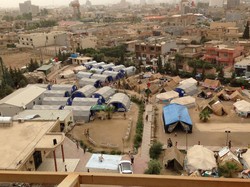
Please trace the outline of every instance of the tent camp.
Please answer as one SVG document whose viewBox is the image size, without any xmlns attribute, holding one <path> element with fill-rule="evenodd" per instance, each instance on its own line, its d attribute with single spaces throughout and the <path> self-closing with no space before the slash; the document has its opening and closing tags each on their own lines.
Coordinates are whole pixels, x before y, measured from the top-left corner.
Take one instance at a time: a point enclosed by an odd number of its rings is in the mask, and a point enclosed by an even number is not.
<svg viewBox="0 0 250 187">
<path fill-rule="evenodd" d="M 188 78 L 188 79 L 183 80 L 179 82 L 180 85 L 185 84 L 193 84 L 197 85 L 197 81 L 196 80 L 192 78 Z"/>
<path fill-rule="evenodd" d="M 74 119 L 76 122 L 80 122 L 84 121 L 85 122 L 89 122 L 90 120 L 90 118 L 93 114 L 91 110 L 91 106 L 66 106 L 65 105 L 64 110 L 69 110 L 73 111 L 73 115 Z"/>
<path fill-rule="evenodd" d="M 211 106 L 213 113 L 219 116 L 227 115 L 228 113 L 223 105 L 220 101 L 216 101 L 215 103 L 211 105 Z"/>
<path fill-rule="evenodd" d="M 179 93 L 172 90 L 173 91 L 170 91 L 158 94 L 156 96 L 157 101 L 162 102 L 168 102 L 175 98 L 178 98 L 179 97 Z"/>
<path fill-rule="evenodd" d="M 100 69 L 102 65 L 106 65 L 106 63 L 104 62 L 98 62 L 100 63 L 93 64 L 91 68 L 95 68 Z"/>
<path fill-rule="evenodd" d="M 185 157 L 183 153 L 178 150 L 176 146 L 172 146 L 174 147 L 166 148 L 168 149 L 164 150 L 164 154 L 163 163 L 166 169 L 171 168 L 172 170 L 172 168 L 176 170 L 176 171 L 183 170 L 184 162 Z"/>
<path fill-rule="evenodd" d="M 101 87 L 101 81 L 97 79 L 83 78 L 79 80 L 79 87 L 81 88 L 87 85 L 91 85 L 97 88 Z"/>
<path fill-rule="evenodd" d="M 75 97 L 72 102 L 72 106 L 93 106 L 97 104 L 98 104 L 98 98 L 85 98 Z"/>
<path fill-rule="evenodd" d="M 196 102 L 194 97 L 189 96 L 185 96 L 185 97 L 176 98 L 170 101 L 172 102 L 169 103 L 174 103 L 186 106 L 188 108 L 194 107 L 196 106 Z"/>
<path fill-rule="evenodd" d="M 178 86 L 176 86 L 178 87 L 174 90 L 179 93 L 179 97 L 183 97 L 185 94 L 188 95 L 193 95 L 197 93 L 198 92 L 198 88 L 197 88 L 196 84 L 190 83 L 186 83 L 182 84 Z"/>
<path fill-rule="evenodd" d="M 91 79 L 96 79 L 101 81 L 102 82 L 112 82 L 113 81 L 113 77 L 109 75 L 101 74 L 93 74 L 91 77 Z"/>
<path fill-rule="evenodd" d="M 203 87 L 215 90 L 216 89 L 220 87 L 221 85 L 220 81 L 219 80 L 205 79 L 205 80 L 202 85 Z"/>
<path fill-rule="evenodd" d="M 116 111 L 128 111 L 130 107 L 130 99 L 126 94 L 122 93 L 117 93 L 113 95 L 108 103 L 108 105 L 110 105 L 114 106 Z"/>
<path fill-rule="evenodd" d="M 105 71 L 101 74 L 105 75 L 112 76 L 113 80 L 117 80 L 123 78 L 124 75 L 122 73 L 113 71 Z"/>
<path fill-rule="evenodd" d="M 32 109 L 37 110 L 58 110 L 63 108 L 63 106 L 59 105 L 34 105 Z"/>
<path fill-rule="evenodd" d="M 185 131 L 188 131 L 190 134 L 192 131 L 192 121 L 190 115 L 189 115 L 187 107 L 185 107 L 185 106 L 173 103 L 174 104 L 170 104 L 164 107 L 163 108 L 163 116 L 164 126 L 165 132 L 169 133 L 173 132 L 174 129 L 179 126 Z"/>
<path fill-rule="evenodd" d="M 110 64 L 102 65 L 101 65 L 100 69 L 108 70 L 112 70 L 112 66 L 113 67 L 116 65 L 112 63 L 108 63 Z"/>
<path fill-rule="evenodd" d="M 59 74 L 60 78 L 64 79 L 71 78 L 75 76 L 75 74 L 73 70 L 67 70 L 63 71 L 63 72 Z"/>
<path fill-rule="evenodd" d="M 95 86 L 91 85 L 87 85 L 83 87 L 73 93 L 71 97 L 73 99 L 76 97 L 91 97 L 93 93 L 97 90 Z"/>
<path fill-rule="evenodd" d="M 209 171 L 217 167 L 217 166 L 213 151 L 210 150 L 206 148 L 201 145 L 194 145 L 194 146 L 187 150 L 186 161 L 186 166 L 185 166 L 188 172 L 188 173 L 192 173 L 196 171 L 197 170 Z"/>
<path fill-rule="evenodd" d="M 229 97 L 229 99 L 236 102 L 238 100 L 243 100 L 244 99 L 241 93 L 237 90 L 233 92 Z"/>
<path fill-rule="evenodd" d="M 78 72 L 86 72 L 87 71 L 86 67 L 85 67 L 81 65 L 80 66 L 74 67 L 73 70 L 76 75 Z"/>
<path fill-rule="evenodd" d="M 91 61 L 89 62 L 84 63 L 84 65 L 88 70 L 92 68 L 93 66 L 94 65 L 98 63 L 95 61 Z"/>
<path fill-rule="evenodd" d="M 71 93 L 72 93 L 77 90 L 77 86 L 76 85 L 66 84 L 54 84 L 52 85 L 48 85 L 48 90 L 60 90 L 67 91 Z"/>
<path fill-rule="evenodd" d="M 95 68 L 91 68 L 89 71 L 92 73 L 97 74 L 101 74 L 106 70 Z"/>
<path fill-rule="evenodd" d="M 77 79 L 88 78 L 92 78 L 90 77 L 94 74 L 90 72 L 78 72 L 76 75 Z"/>
<path fill-rule="evenodd" d="M 240 100 L 242 101 L 238 101 L 233 104 L 235 108 L 237 114 L 241 115 L 239 116 L 248 117 L 250 114 L 250 103 L 244 100 Z"/>
<path fill-rule="evenodd" d="M 113 66 L 112 69 L 112 71 L 118 72 L 120 70 L 125 68 L 125 66 L 123 65 L 116 65 L 118 66 Z"/>
<path fill-rule="evenodd" d="M 130 76 L 135 75 L 136 69 L 134 66 L 129 66 L 131 67 L 122 68 L 124 69 L 120 70 L 121 72 L 125 73 L 125 75 L 129 77 Z"/>
<path fill-rule="evenodd" d="M 227 101 L 230 100 L 230 97 L 225 90 L 221 90 L 220 92 L 215 95 L 221 100 Z"/>
<path fill-rule="evenodd" d="M 42 101 L 42 105 L 59 105 L 64 106 L 68 104 L 70 105 L 70 98 L 68 97 L 44 97 Z"/>
<path fill-rule="evenodd" d="M 103 87 L 98 90 L 94 93 L 93 92 L 93 96 L 91 97 L 102 99 L 100 100 L 104 103 L 108 101 L 110 97 L 114 95 L 115 94 L 115 90 L 112 88 L 108 86 L 104 86 L 106 87 Z"/>
<path fill-rule="evenodd" d="M 69 97 L 71 93 L 69 91 L 59 90 L 46 90 L 44 93 L 44 97 Z"/>
</svg>

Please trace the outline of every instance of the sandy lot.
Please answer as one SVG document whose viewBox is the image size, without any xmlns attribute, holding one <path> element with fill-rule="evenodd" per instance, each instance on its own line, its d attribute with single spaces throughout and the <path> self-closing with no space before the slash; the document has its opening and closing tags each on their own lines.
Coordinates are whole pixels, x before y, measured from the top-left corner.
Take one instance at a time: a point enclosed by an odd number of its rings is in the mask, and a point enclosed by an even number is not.
<svg viewBox="0 0 250 187">
<path fill-rule="evenodd" d="M 96 119 L 92 122 L 77 126 L 75 126 L 73 130 L 70 133 L 74 138 L 79 140 L 83 140 L 83 142 L 94 149 L 94 151 L 109 151 L 114 150 L 123 152 L 127 152 L 131 150 L 133 150 L 133 140 L 135 132 L 136 124 L 138 113 L 138 109 L 137 105 L 133 103 L 130 109 L 131 110 L 127 112 L 127 117 L 128 118 L 124 119 L 123 113 L 114 113 L 112 119 L 108 120 L 108 119 L 104 120 Z M 125 136 L 129 122 L 130 118 L 131 118 L 133 123 L 131 131 L 130 137 L 128 140 L 123 142 L 121 138 Z M 84 134 L 85 129 L 86 130 L 89 129 L 89 133 L 91 138 L 97 143 L 97 146 L 94 146 L 89 142 Z M 99 145 L 103 143 L 114 144 L 118 146 L 119 147 L 114 149 L 112 148 L 103 148 L 103 147 Z"/>
</svg>

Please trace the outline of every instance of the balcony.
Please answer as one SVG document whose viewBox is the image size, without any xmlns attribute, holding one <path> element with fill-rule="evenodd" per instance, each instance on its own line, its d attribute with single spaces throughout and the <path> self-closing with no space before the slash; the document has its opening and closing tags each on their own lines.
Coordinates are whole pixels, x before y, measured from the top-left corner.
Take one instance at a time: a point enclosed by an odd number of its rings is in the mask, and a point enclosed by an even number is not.
<svg viewBox="0 0 250 187">
<path fill-rule="evenodd" d="M 250 187 L 250 180 L 244 179 L 215 178 L 199 177 L 170 176 L 164 175 L 146 175 L 138 174 L 126 175 L 118 174 L 96 173 L 72 173 L 38 172 L 27 172 L 5 171 L 0 171 L 0 182 L 16 182 L 25 183 L 53 185 L 58 185 L 58 187 L 78 187 L 83 184 L 84 185 L 91 185 L 95 186 L 98 185 L 102 186 L 103 185 L 132 186 L 163 187 L 221 187 L 238 187 L 236 186 L 245 187 Z"/>
</svg>

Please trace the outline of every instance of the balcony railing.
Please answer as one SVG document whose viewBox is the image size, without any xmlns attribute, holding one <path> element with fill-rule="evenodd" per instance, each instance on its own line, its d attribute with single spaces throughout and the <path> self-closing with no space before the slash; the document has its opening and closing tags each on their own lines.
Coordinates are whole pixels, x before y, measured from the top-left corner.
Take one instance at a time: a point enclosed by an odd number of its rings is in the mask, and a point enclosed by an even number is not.
<svg viewBox="0 0 250 187">
<path fill-rule="evenodd" d="M 53 185 L 58 185 L 58 187 L 78 187 L 82 184 L 89 185 L 106 185 L 129 186 L 166 187 L 230 187 L 250 187 L 250 180 L 244 179 L 235 179 L 219 178 L 197 177 L 175 176 L 161 175 L 157 175 L 127 174 L 121 175 L 123 174 L 91 173 L 70 173 L 48 172 L 27 172 L 5 171 L 0 171 L 0 182 L 16 182 L 25 183 Z"/>
</svg>

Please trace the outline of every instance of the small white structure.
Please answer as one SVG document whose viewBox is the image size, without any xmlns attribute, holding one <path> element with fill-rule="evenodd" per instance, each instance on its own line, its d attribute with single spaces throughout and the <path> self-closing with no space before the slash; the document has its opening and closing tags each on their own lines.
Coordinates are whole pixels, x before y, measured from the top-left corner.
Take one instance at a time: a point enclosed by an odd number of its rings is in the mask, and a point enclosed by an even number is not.
<svg viewBox="0 0 250 187">
<path fill-rule="evenodd" d="M 189 96 L 185 96 L 185 97 L 176 98 L 170 101 L 172 102 L 169 103 L 174 103 L 186 106 L 188 108 L 195 107 L 196 105 L 196 101 L 194 97 Z"/>
<path fill-rule="evenodd" d="M 88 62 L 87 62 L 83 65 L 88 69 L 90 69 L 90 67 L 93 67 L 91 66 L 98 63 L 95 61 L 90 61 Z"/>
<path fill-rule="evenodd" d="M 119 70 L 125 72 L 125 73 L 128 77 L 134 75 L 135 75 L 136 71 L 136 68 L 133 66 L 129 66 L 131 67 L 124 68 L 121 70 Z"/>
<path fill-rule="evenodd" d="M 79 97 L 91 97 L 94 92 L 97 91 L 96 87 L 95 87 L 92 85 L 87 85 L 83 87 L 76 91 L 72 94 L 72 98 Z"/>
<path fill-rule="evenodd" d="M 184 94 L 189 95 L 193 95 L 197 93 L 198 92 L 198 88 L 197 88 L 196 84 L 190 83 L 184 83 L 186 84 L 181 84 L 174 90 L 178 92 L 180 91 L 178 90 L 184 91 Z M 179 94 L 180 96 L 180 93 Z"/>
<path fill-rule="evenodd" d="M 112 76 L 113 80 L 117 80 L 123 77 L 123 74 L 122 76 L 120 72 L 110 71 L 106 71 L 108 70 L 105 71 L 101 74 L 105 75 Z"/>
<path fill-rule="evenodd" d="M 94 74 L 90 72 L 78 72 L 76 75 L 77 79 L 88 78 L 92 78 L 90 77 Z"/>
<path fill-rule="evenodd" d="M 115 94 L 115 90 L 112 88 L 108 86 L 104 86 L 106 87 L 103 87 L 96 91 L 93 95 L 94 98 L 97 98 L 102 99 L 100 100 L 104 103 L 108 101 L 111 96 Z"/>
<path fill-rule="evenodd" d="M 39 104 L 41 104 L 42 98 L 44 97 L 43 95 L 46 90 L 45 88 L 37 87 L 39 86 L 30 85 L 24 88 L 21 88 L 15 91 L 11 94 L 0 100 L 0 110 L 1 116 L 7 116 L 11 117 L 26 109 L 31 109 L 34 105 Z"/>
<path fill-rule="evenodd" d="M 32 109 L 35 110 L 58 110 L 62 108 L 62 105 L 34 105 Z"/>
<path fill-rule="evenodd" d="M 98 69 L 102 67 L 102 65 L 106 65 L 106 63 L 104 62 L 100 62 L 95 64 L 94 65 L 93 63 L 92 68 L 98 68 Z"/>
<path fill-rule="evenodd" d="M 9 127 L 13 125 L 12 121 L 12 117 L 4 117 L 0 116 L 0 128 L 1 126 L 4 127 Z"/>
<path fill-rule="evenodd" d="M 42 104 L 45 105 L 58 105 L 65 106 L 67 103 L 69 99 L 69 97 L 45 97 L 44 99 L 43 97 Z"/>
<path fill-rule="evenodd" d="M 59 74 L 60 78 L 64 79 L 71 78 L 75 76 L 75 74 L 73 70 L 67 70 L 63 71 L 63 72 Z"/>
<path fill-rule="evenodd" d="M 239 114 L 241 116 L 248 117 L 250 114 L 250 103 L 244 100 L 240 100 L 242 101 L 238 101 L 233 104 L 235 108 L 237 114 Z"/>
<path fill-rule="evenodd" d="M 81 88 L 87 85 L 91 85 L 97 88 L 99 88 L 101 84 L 100 80 L 88 78 L 83 78 L 79 80 L 79 87 Z"/>
<path fill-rule="evenodd" d="M 98 104 L 98 98 L 84 98 L 76 97 L 73 99 L 72 106 L 93 106 L 97 104 Z"/>
<path fill-rule="evenodd" d="M 70 92 L 62 90 L 46 90 L 44 93 L 44 97 L 69 97 L 70 96 Z"/>
<path fill-rule="evenodd" d="M 121 112 L 127 111 L 129 110 L 131 102 L 129 97 L 126 94 L 122 93 L 117 93 L 115 94 L 114 94 L 108 103 L 108 105 L 110 105 L 114 106 L 117 111 L 123 111 Z"/>
<path fill-rule="evenodd" d="M 86 72 L 87 70 L 87 68 L 82 65 L 78 66 L 73 68 L 73 72 L 76 74 L 79 72 Z"/>
<path fill-rule="evenodd" d="M 91 106 L 66 106 L 65 105 L 64 110 L 68 110 L 73 111 L 73 116 L 75 121 L 78 122 L 89 122 L 91 115 Z"/>
<path fill-rule="evenodd" d="M 77 91 L 77 89 L 76 85 L 66 84 L 52 84 L 54 85 L 49 85 L 48 88 L 48 90 L 60 90 L 67 91 L 71 93 L 73 93 L 76 89 Z"/>
<path fill-rule="evenodd" d="M 180 85 L 185 84 L 193 84 L 197 85 L 197 81 L 196 80 L 192 78 L 188 78 L 188 79 L 183 80 L 179 83 Z"/>
<path fill-rule="evenodd" d="M 93 74 L 91 77 L 91 79 L 96 79 L 101 81 L 102 82 L 111 82 L 113 80 L 112 76 L 103 74 Z"/>
<path fill-rule="evenodd" d="M 90 71 L 92 73 L 97 74 L 101 74 L 106 70 L 96 68 L 91 68 Z"/>
<path fill-rule="evenodd" d="M 113 65 L 112 70 L 116 72 L 120 71 L 120 70 L 125 68 L 125 66 L 123 65 L 116 65 L 118 66 L 114 66 Z"/>
<path fill-rule="evenodd" d="M 112 66 L 113 67 L 116 65 L 112 63 L 108 63 L 110 64 L 102 65 L 101 67 L 102 69 L 107 70 L 112 70 Z"/>
<path fill-rule="evenodd" d="M 157 101 L 163 102 L 167 102 L 171 101 L 171 100 L 179 97 L 179 93 L 172 90 L 173 91 L 170 91 L 158 94 L 156 96 Z"/>
</svg>

